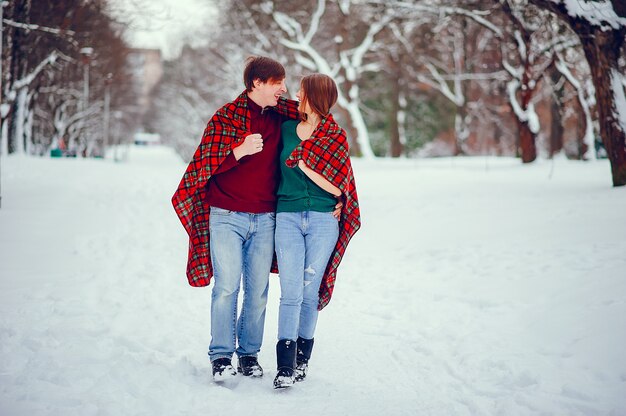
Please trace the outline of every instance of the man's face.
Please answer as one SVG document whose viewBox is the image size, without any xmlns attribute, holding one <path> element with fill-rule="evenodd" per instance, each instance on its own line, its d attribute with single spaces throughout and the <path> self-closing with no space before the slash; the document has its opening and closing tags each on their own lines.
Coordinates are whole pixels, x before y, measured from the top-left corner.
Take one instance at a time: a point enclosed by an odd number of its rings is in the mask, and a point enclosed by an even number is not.
<svg viewBox="0 0 626 416">
<path fill-rule="evenodd" d="M 254 80 L 254 89 L 255 93 L 258 98 L 258 104 L 262 107 L 273 107 L 277 105 L 280 96 L 286 93 L 286 88 L 285 83 L 283 79 L 279 81 L 274 81 L 270 80 L 264 83 L 259 80 Z"/>
</svg>

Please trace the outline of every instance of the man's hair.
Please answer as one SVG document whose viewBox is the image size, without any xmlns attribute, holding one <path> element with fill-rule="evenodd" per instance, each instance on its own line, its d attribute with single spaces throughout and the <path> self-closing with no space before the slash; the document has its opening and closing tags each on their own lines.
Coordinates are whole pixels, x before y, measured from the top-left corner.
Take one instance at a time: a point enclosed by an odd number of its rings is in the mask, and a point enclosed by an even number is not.
<svg viewBox="0 0 626 416">
<path fill-rule="evenodd" d="M 321 117 L 327 116 L 331 109 L 336 102 L 338 97 L 338 93 L 336 85 L 332 78 L 323 74 L 316 73 L 308 76 L 304 76 L 301 81 L 301 94 L 300 98 L 303 103 L 306 102 L 313 112 L 317 113 Z"/>
<path fill-rule="evenodd" d="M 268 57 L 263 57 L 251 56 L 246 61 L 243 76 L 245 87 L 248 92 L 252 91 L 254 84 L 254 80 L 258 79 L 264 83 L 269 82 L 281 82 L 285 77 L 285 70 L 282 64 Z"/>
</svg>

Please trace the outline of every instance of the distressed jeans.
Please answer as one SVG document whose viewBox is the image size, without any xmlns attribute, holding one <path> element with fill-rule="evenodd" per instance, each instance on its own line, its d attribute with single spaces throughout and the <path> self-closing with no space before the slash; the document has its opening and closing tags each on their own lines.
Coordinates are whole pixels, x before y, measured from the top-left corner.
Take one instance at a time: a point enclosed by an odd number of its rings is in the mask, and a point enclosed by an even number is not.
<svg viewBox="0 0 626 416">
<path fill-rule="evenodd" d="M 313 339 L 318 316 L 319 288 L 327 265 L 338 238 L 338 221 L 328 212 L 303 211 L 305 212 L 278 212 L 276 218 L 276 227 L 275 240 L 281 291 L 278 326 L 278 339 L 297 340 L 298 336 L 307 339 Z"/>
<path fill-rule="evenodd" d="M 211 258 L 214 270 L 211 309 L 211 342 L 209 348 L 209 356 L 212 362 L 219 358 L 231 358 L 234 352 L 239 356 L 256 356 L 260 350 L 263 337 L 270 271 L 274 249 L 275 213 L 253 214 L 226 210 L 211 206 L 210 221 L 210 236 Z M 243 300 L 241 312 L 237 317 L 238 295 L 243 282 Z"/>
</svg>

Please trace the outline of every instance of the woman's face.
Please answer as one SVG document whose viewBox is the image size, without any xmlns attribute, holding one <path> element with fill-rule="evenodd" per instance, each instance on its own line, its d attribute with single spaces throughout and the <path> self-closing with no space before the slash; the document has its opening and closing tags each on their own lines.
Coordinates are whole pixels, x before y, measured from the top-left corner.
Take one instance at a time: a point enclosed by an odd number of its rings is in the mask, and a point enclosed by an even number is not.
<svg viewBox="0 0 626 416">
<path fill-rule="evenodd" d="M 302 86 L 301 85 L 299 89 L 296 94 L 296 97 L 299 102 L 298 109 L 299 112 L 304 113 L 310 113 L 310 108 L 306 100 L 306 95 L 304 94 Z"/>
</svg>

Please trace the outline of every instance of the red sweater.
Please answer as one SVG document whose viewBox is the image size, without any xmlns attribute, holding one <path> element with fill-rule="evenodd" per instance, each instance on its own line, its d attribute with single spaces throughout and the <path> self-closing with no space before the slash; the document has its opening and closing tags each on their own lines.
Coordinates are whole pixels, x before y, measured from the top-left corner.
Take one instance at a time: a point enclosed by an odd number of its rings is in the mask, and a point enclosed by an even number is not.
<svg viewBox="0 0 626 416">
<path fill-rule="evenodd" d="M 188 281 L 191 286 L 200 287 L 209 285 L 213 276 L 213 266 L 211 261 L 210 238 L 210 213 L 206 198 L 207 189 L 206 184 L 213 180 L 213 175 L 224 162 L 233 147 L 251 132 L 247 93 L 245 91 L 233 101 L 219 108 L 208 122 L 198 146 L 172 198 L 172 203 L 176 213 L 189 237 L 187 272 Z M 297 105 L 295 101 L 279 98 L 277 106 L 272 110 L 293 119 L 298 118 Z M 278 273 L 275 257 L 272 266 L 272 273 Z"/>
<path fill-rule="evenodd" d="M 244 156 L 237 162 L 232 151 L 214 173 L 207 185 L 207 205 L 234 211 L 254 213 L 274 212 L 276 207 L 276 192 L 280 178 L 279 169 L 279 152 L 281 125 L 287 118 L 268 108 L 264 110 L 248 97 L 248 105 L 250 121 L 250 134 L 261 133 L 263 141 L 263 150 L 256 154 Z"/>
</svg>

